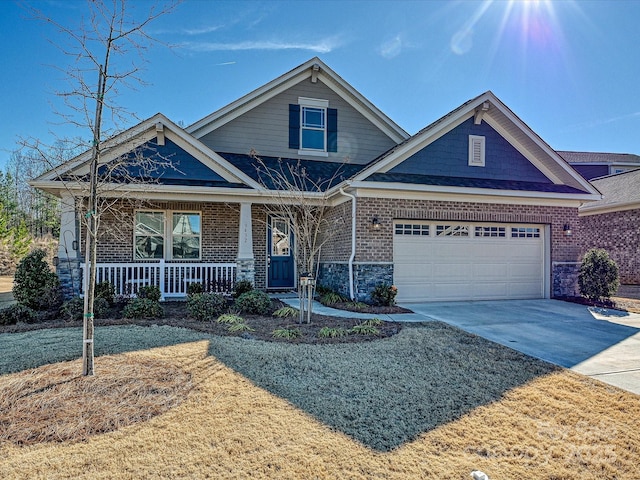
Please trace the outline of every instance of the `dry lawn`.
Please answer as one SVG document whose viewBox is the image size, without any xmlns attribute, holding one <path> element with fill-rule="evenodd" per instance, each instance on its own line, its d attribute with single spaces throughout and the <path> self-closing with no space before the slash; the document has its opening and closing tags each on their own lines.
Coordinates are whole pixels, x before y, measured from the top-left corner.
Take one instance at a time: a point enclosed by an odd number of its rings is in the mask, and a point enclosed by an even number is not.
<svg viewBox="0 0 640 480">
<path fill-rule="evenodd" d="M 168 478 L 401 479 L 414 478 L 467 479 L 471 470 L 482 469 L 493 479 L 637 479 L 640 454 L 640 397 L 570 372 L 534 364 L 540 374 L 495 395 L 494 401 L 478 405 L 422 431 L 389 451 L 373 449 L 297 406 L 282 395 L 275 395 L 267 390 L 286 389 L 286 379 L 275 376 L 274 386 L 257 386 L 265 377 L 257 372 L 255 382 L 238 372 L 250 365 L 246 355 L 252 351 L 257 363 L 278 372 L 287 367 L 292 371 L 292 385 L 309 385 L 296 377 L 302 372 L 291 360 L 297 354 L 315 354 L 315 348 L 326 351 L 332 360 L 349 355 L 349 349 L 360 348 L 359 355 L 367 355 L 367 346 L 377 355 L 394 342 L 406 342 L 420 352 L 415 359 L 419 363 L 435 347 L 439 362 L 454 362 L 457 344 L 432 346 L 429 338 L 439 336 L 428 328 L 408 328 L 388 339 L 359 345 L 291 346 L 238 339 L 218 338 L 116 355 L 113 361 L 167 366 L 167 371 L 182 372 L 190 377 L 192 388 L 182 403 L 148 420 L 79 442 L 52 442 L 23 446 L 0 440 L 0 478 L 88 478 Z M 393 381 L 394 369 L 403 370 L 412 359 L 379 359 L 380 363 L 388 362 L 389 375 L 381 381 L 378 377 L 363 379 L 379 390 L 403 389 L 402 383 Z M 470 347 L 476 356 L 484 346 L 488 360 L 496 355 L 505 363 L 517 362 L 511 351 L 480 340 Z M 424 401 L 424 417 L 432 410 L 455 407 L 456 402 L 466 403 L 465 389 L 460 387 L 448 401 Z M 379 414 L 373 405 L 370 413 L 360 405 L 360 416 L 352 419 L 353 424 L 374 425 Z M 490 377 L 501 383 L 500 372 L 494 371 L 469 389 L 491 388 Z M 98 358 L 96 384 L 108 383 L 106 376 L 100 375 L 104 358 Z M 0 390 L 5 391 L 14 374 L 0 376 Z M 323 369 L 336 376 L 327 363 L 308 375 L 317 375 Z M 144 376 L 144 368 L 129 372 L 134 377 Z M 319 396 L 324 392 L 309 391 L 307 397 Z M 443 376 L 440 388 L 450 388 Z M 450 360 L 446 358 L 447 347 L 453 350 Z M 413 372 L 417 383 L 425 380 Z M 336 385 L 342 385 L 344 378 L 336 378 Z M 324 402 L 324 409 L 331 410 L 331 404 Z"/>
</svg>

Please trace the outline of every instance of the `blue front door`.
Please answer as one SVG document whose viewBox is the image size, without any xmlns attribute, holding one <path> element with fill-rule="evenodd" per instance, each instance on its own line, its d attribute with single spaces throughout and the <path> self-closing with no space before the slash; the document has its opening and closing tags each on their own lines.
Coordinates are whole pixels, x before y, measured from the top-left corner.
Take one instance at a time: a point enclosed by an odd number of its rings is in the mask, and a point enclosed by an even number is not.
<svg viewBox="0 0 640 480">
<path fill-rule="evenodd" d="M 293 248 L 294 237 L 287 219 L 283 217 L 271 216 L 268 223 L 267 242 L 267 284 L 268 288 L 293 288 L 295 285 Z"/>
</svg>

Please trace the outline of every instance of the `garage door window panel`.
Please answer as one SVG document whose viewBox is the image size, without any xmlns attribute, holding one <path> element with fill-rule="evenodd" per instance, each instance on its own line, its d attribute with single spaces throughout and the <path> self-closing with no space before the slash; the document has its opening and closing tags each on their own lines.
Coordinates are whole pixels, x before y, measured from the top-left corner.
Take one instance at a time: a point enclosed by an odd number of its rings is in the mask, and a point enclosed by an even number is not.
<svg viewBox="0 0 640 480">
<path fill-rule="evenodd" d="M 436 235 L 439 236 L 468 237 L 469 237 L 469 225 L 459 225 L 452 224 L 448 225 L 436 225 Z"/>
<path fill-rule="evenodd" d="M 540 238 L 540 228 L 534 227 L 511 227 L 511 238 Z"/>
<path fill-rule="evenodd" d="M 475 226 L 475 237 L 503 238 L 507 237 L 506 236 L 506 227 L 494 226 Z"/>
<path fill-rule="evenodd" d="M 429 224 L 396 224 L 395 229 L 395 234 L 398 235 L 423 236 L 429 236 Z"/>
</svg>

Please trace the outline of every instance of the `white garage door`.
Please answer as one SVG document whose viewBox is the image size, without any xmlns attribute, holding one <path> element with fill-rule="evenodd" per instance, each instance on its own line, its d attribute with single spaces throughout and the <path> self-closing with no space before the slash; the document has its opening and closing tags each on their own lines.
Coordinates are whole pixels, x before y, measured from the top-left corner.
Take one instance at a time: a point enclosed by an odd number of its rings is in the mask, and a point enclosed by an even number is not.
<svg viewBox="0 0 640 480">
<path fill-rule="evenodd" d="M 397 221 L 394 225 L 394 281 L 398 289 L 398 302 L 510 299 L 544 298 L 544 237 L 544 226 L 538 225 L 438 222 Z"/>
</svg>

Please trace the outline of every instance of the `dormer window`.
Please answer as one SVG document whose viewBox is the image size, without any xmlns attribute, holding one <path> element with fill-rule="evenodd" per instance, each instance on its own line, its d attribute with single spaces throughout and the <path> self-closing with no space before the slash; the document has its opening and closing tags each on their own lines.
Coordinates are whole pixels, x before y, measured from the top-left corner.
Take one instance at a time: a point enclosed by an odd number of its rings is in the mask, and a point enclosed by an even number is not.
<svg viewBox="0 0 640 480">
<path fill-rule="evenodd" d="M 301 113 L 302 117 L 301 126 L 301 140 L 300 144 L 302 150 L 311 150 L 326 151 L 326 109 L 313 107 L 301 106 Z"/>
<path fill-rule="evenodd" d="M 298 150 L 299 155 L 314 155 L 327 156 L 329 152 L 337 152 L 337 110 L 330 108 L 327 100 L 299 97 L 298 104 L 289 104 L 289 148 Z"/>
</svg>

